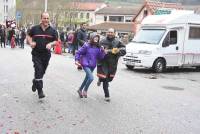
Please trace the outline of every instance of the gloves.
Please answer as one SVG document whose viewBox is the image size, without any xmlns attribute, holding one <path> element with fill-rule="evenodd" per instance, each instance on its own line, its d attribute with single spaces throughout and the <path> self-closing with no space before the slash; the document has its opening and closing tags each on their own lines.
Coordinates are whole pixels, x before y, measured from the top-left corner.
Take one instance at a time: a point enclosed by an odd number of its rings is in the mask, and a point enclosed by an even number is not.
<svg viewBox="0 0 200 134">
<path fill-rule="evenodd" d="M 118 48 L 113 48 L 111 52 L 113 53 L 111 54 L 116 54 L 120 51 L 119 50 Z"/>
</svg>

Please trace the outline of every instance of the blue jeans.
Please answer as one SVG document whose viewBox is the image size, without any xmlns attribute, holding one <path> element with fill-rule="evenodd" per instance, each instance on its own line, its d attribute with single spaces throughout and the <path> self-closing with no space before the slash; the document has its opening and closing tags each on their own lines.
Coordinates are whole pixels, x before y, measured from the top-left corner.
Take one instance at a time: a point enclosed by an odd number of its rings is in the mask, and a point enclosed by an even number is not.
<svg viewBox="0 0 200 134">
<path fill-rule="evenodd" d="M 83 68 L 86 74 L 84 81 L 82 83 L 80 88 L 78 89 L 80 90 L 83 91 L 81 90 L 87 91 L 90 85 L 94 79 L 93 74 L 93 72 L 94 68 L 84 67 Z"/>
<path fill-rule="evenodd" d="M 73 44 L 72 43 L 68 43 L 68 53 L 71 53 L 73 49 L 73 45 L 72 47 Z"/>
</svg>

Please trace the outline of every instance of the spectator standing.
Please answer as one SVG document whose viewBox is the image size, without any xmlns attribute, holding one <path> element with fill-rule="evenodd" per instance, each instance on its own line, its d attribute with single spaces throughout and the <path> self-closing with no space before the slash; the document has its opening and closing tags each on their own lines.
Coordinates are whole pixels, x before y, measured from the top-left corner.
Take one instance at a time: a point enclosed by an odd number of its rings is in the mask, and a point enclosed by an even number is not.
<svg viewBox="0 0 200 134">
<path fill-rule="evenodd" d="M 25 29 L 21 29 L 23 30 L 20 30 L 20 44 L 21 48 L 25 49 L 24 48 L 24 41 L 26 37 L 26 34 Z"/>
<path fill-rule="evenodd" d="M 68 49 L 68 53 L 72 53 L 72 52 L 74 48 L 73 49 L 74 45 L 73 43 L 74 37 L 74 33 L 71 29 L 71 31 L 69 31 L 68 38 L 67 37 Z"/>
<path fill-rule="evenodd" d="M 83 46 L 84 43 L 88 41 L 88 34 L 86 28 L 87 24 L 86 23 L 82 23 L 80 26 L 80 29 L 78 31 L 77 36 L 78 48 Z"/>
<path fill-rule="evenodd" d="M 5 43 L 6 35 L 5 27 L 2 25 L 0 28 L 0 40 L 1 46 L 2 48 L 4 44 L 4 49 L 6 46 L 6 41 Z"/>
</svg>

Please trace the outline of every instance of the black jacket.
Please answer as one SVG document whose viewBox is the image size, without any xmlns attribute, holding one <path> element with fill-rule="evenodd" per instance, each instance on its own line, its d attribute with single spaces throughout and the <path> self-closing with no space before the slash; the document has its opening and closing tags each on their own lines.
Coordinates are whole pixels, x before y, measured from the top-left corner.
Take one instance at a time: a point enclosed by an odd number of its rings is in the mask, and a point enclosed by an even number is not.
<svg viewBox="0 0 200 134">
<path fill-rule="evenodd" d="M 86 42 L 87 42 L 88 38 L 87 31 L 83 29 L 79 29 L 77 35 L 77 37 L 78 45 L 81 46 Z"/>
<path fill-rule="evenodd" d="M 118 61 L 120 57 L 120 56 L 124 56 L 126 54 L 125 47 L 117 38 L 109 39 L 110 38 L 105 38 L 100 41 L 100 45 L 104 47 L 106 49 L 112 50 L 114 48 L 120 48 L 120 49 L 119 53 L 115 54 L 111 53 L 113 52 L 109 52 L 105 55 L 104 59 L 99 61 L 97 67 L 97 76 L 102 79 L 108 78 L 110 82 L 111 81 L 112 81 L 114 77 L 117 70 Z"/>
</svg>

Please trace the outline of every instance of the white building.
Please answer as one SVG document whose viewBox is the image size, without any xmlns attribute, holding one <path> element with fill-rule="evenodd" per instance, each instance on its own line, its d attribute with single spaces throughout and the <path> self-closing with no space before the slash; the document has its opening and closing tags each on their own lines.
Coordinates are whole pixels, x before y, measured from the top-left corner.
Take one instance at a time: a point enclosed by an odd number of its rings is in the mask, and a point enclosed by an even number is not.
<svg viewBox="0 0 200 134">
<path fill-rule="evenodd" d="M 95 23 L 95 12 L 107 6 L 105 3 L 88 2 L 72 2 L 66 6 L 66 10 L 67 9 L 65 14 L 69 15 L 67 16 L 62 16 L 68 18 L 73 18 L 69 21 L 75 22 L 76 21 L 82 22 L 80 21 L 87 22 L 88 22 L 89 25 L 94 25 Z"/>
<path fill-rule="evenodd" d="M 117 6 L 111 6 L 109 5 L 95 12 L 95 24 L 88 27 L 89 30 L 96 31 L 100 33 L 105 33 L 109 28 L 113 28 L 115 29 L 117 34 L 121 37 L 121 36 L 126 34 L 134 32 L 133 31 L 133 23 L 131 22 L 132 20 L 138 12 L 138 6 L 121 6 L 115 7 Z"/>
<path fill-rule="evenodd" d="M 6 22 L 4 21 L 7 19 L 14 19 L 15 17 L 16 4 L 16 0 L 0 0 L 0 23 Z"/>
<path fill-rule="evenodd" d="M 130 6 L 120 6 L 116 7 L 112 6 L 109 6 L 105 7 L 96 12 L 95 17 L 95 24 L 98 24 L 106 22 L 118 22 L 122 23 L 131 22 L 133 18 L 137 13 L 138 11 L 138 7 Z"/>
</svg>

